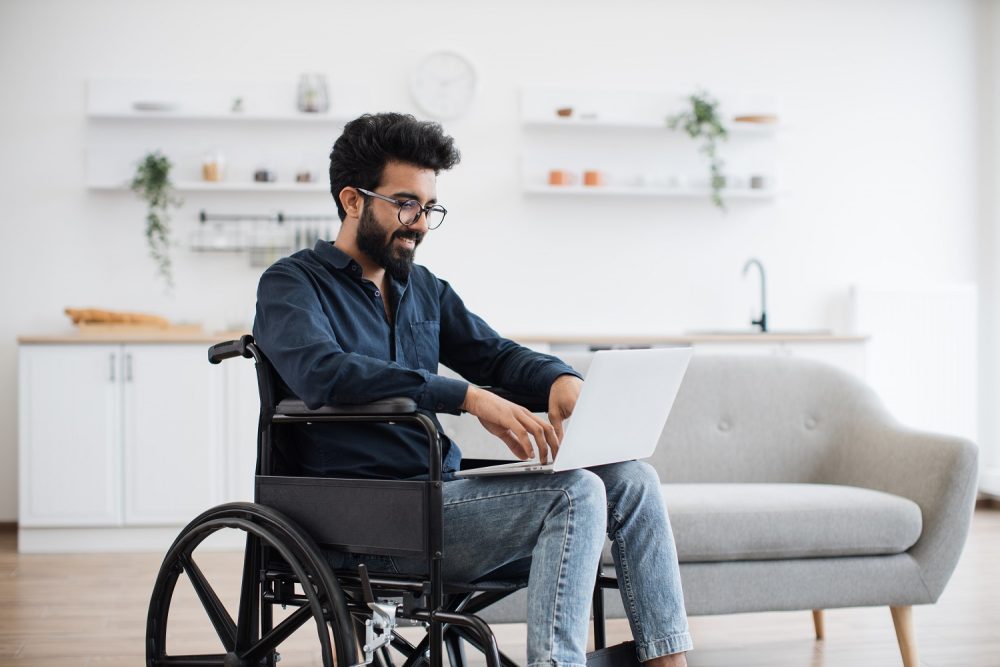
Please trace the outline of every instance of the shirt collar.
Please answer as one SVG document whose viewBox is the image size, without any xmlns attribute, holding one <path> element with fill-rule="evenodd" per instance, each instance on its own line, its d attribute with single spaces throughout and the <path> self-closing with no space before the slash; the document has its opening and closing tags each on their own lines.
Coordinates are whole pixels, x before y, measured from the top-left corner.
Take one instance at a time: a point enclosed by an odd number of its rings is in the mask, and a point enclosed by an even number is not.
<svg viewBox="0 0 1000 667">
<path fill-rule="evenodd" d="M 361 266 L 352 258 L 347 254 L 334 246 L 333 242 L 322 240 L 318 240 L 314 247 L 314 251 L 321 261 L 333 269 L 347 273 L 360 280 L 362 273 Z"/>
<path fill-rule="evenodd" d="M 337 270 L 347 272 L 359 280 L 362 276 L 362 268 L 355 260 L 335 246 L 333 242 L 322 240 L 318 240 L 313 250 L 322 262 Z M 400 294 L 406 289 L 409 281 L 399 281 L 389 275 L 390 281 Z"/>
</svg>

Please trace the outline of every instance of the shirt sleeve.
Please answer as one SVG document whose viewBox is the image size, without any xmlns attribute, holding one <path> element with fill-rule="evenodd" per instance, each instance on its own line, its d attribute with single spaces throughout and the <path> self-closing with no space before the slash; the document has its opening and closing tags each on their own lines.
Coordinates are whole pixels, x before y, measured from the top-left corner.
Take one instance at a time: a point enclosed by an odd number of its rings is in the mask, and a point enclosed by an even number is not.
<svg viewBox="0 0 1000 667">
<path fill-rule="evenodd" d="M 475 384 L 500 387 L 517 393 L 546 397 L 555 379 L 562 375 L 582 376 L 570 366 L 556 357 L 531 350 L 501 336 L 481 318 L 467 309 L 462 300 L 446 281 L 438 279 L 441 311 L 441 362 Z"/>
<path fill-rule="evenodd" d="M 312 410 L 329 403 L 360 404 L 388 397 L 405 397 L 413 399 L 420 408 L 433 412 L 459 412 L 468 388 L 467 382 L 439 376 L 422 369 L 408 369 L 396 363 L 345 351 L 337 339 L 335 325 L 324 311 L 317 294 L 307 278 L 293 266 L 279 263 L 269 268 L 261 277 L 258 289 L 256 315 L 253 330 L 254 338 L 288 388 Z"/>
</svg>

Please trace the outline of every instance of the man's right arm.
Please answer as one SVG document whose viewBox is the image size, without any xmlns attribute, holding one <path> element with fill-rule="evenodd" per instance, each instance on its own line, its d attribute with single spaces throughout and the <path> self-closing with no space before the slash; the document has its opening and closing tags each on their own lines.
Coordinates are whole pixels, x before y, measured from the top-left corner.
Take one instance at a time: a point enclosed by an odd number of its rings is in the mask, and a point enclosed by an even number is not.
<svg viewBox="0 0 1000 667">
<path fill-rule="evenodd" d="M 407 369 L 395 363 L 347 351 L 342 347 L 310 281 L 294 266 L 279 262 L 267 270 L 260 279 L 253 332 L 255 339 L 280 376 L 292 391 L 312 409 L 331 403 L 361 404 L 388 397 L 408 397 L 416 401 L 418 407 L 429 411 L 459 413 L 470 386 L 466 382 L 436 375 L 423 370 Z"/>
</svg>

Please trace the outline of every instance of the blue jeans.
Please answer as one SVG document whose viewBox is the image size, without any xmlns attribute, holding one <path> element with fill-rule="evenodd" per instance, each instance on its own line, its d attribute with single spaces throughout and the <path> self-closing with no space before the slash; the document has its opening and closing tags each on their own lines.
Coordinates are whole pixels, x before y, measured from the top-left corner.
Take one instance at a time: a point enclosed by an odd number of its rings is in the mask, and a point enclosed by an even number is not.
<svg viewBox="0 0 1000 667">
<path fill-rule="evenodd" d="M 446 482 L 444 486 L 444 573 L 447 580 L 467 582 L 528 577 L 527 646 L 529 667 L 567 667 L 584 665 L 592 591 L 606 535 L 610 538 L 620 590 L 641 661 L 691 649 L 675 547 L 656 472 L 647 464 L 635 461 L 546 475 L 487 477 Z M 398 558 L 346 557 L 332 554 L 334 567 L 348 567 L 364 561 L 377 570 L 387 567 L 401 573 L 418 573 L 425 569 L 424 562 Z"/>
</svg>

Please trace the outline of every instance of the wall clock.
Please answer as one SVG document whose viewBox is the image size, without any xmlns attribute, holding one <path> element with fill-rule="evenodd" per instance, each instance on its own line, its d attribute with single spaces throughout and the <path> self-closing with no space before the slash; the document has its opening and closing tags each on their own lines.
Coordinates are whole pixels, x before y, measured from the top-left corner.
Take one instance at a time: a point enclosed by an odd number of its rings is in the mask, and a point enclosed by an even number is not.
<svg viewBox="0 0 1000 667">
<path fill-rule="evenodd" d="M 478 80 L 474 66 L 467 58 L 453 51 L 436 51 L 425 56 L 418 64 L 411 77 L 411 92 L 415 102 L 422 111 L 436 118 L 443 119 L 457 118 L 465 113 L 473 102 L 478 86 Z"/>
</svg>

